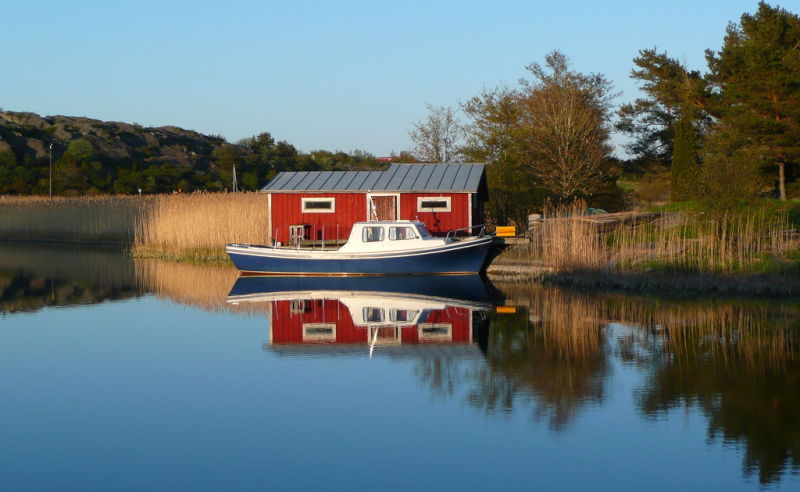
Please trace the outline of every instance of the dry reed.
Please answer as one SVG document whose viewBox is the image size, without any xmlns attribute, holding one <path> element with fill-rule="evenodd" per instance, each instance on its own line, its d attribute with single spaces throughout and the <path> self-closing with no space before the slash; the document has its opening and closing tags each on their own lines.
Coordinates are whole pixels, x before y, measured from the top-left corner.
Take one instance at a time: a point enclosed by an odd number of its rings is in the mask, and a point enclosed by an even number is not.
<svg viewBox="0 0 800 492">
<path fill-rule="evenodd" d="M 70 198 L 56 197 L 0 197 L 0 239 L 11 240 L 62 242 L 131 244 L 134 239 L 137 222 L 152 202 L 152 197 L 126 196 L 97 196 L 93 197 Z"/>
<path fill-rule="evenodd" d="M 580 203 L 547 211 L 549 219 L 544 221 L 536 232 L 529 253 L 531 261 L 538 261 L 553 267 L 556 272 L 617 271 L 654 271 L 672 273 L 702 273 L 725 274 L 750 273 L 786 273 L 790 264 L 785 255 L 800 246 L 786 215 L 769 213 L 763 210 L 713 215 L 682 212 L 666 214 L 653 222 L 621 224 L 609 231 L 599 228 L 597 224 L 579 215 L 586 207 Z"/>
<path fill-rule="evenodd" d="M 129 246 L 134 256 L 179 260 L 227 260 L 223 249 L 228 242 L 265 243 L 269 241 L 267 204 L 263 195 L 256 193 L 200 193 L 150 196 L 102 196 L 73 198 L 19 197 L 0 197 L 0 240 L 117 244 Z"/>
<path fill-rule="evenodd" d="M 256 193 L 198 194 L 156 196 L 145 214 L 140 216 L 137 225 L 133 252 L 135 256 L 177 260 L 188 259 L 200 261 L 217 260 L 226 260 L 224 249 L 225 244 L 234 242 L 239 243 L 265 244 L 269 241 L 267 204 L 264 195 Z"/>
</svg>

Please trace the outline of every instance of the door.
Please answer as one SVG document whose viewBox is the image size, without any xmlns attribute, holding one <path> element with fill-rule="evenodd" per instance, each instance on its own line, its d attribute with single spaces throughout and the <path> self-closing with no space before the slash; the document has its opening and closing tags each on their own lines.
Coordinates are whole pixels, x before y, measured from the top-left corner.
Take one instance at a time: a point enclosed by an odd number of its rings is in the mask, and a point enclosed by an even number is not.
<svg viewBox="0 0 800 492">
<path fill-rule="evenodd" d="M 374 208 L 374 212 L 370 218 L 372 220 L 397 220 L 398 218 L 397 196 L 393 195 L 372 195 L 371 198 Z"/>
</svg>

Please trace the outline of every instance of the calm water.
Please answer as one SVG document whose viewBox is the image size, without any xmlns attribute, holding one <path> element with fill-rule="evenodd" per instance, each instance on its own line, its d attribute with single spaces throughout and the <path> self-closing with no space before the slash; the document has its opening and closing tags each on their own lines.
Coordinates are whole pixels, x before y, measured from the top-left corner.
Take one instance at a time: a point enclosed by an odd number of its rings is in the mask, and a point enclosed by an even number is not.
<svg viewBox="0 0 800 492">
<path fill-rule="evenodd" d="M 0 490 L 223 490 L 329 489 L 748 490 L 765 489 L 800 490 L 800 305 L 795 301 L 681 299 L 570 291 L 502 283 L 485 287 L 478 278 L 363 280 L 241 279 L 231 269 L 130 261 L 117 252 L 0 245 Z"/>
</svg>

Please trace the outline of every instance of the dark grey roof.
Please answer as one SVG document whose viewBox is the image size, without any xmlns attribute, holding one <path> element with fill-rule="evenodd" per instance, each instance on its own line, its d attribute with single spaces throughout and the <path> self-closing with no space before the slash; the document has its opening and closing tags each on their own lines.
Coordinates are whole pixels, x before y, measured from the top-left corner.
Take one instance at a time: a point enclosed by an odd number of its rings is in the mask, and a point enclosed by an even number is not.
<svg viewBox="0 0 800 492">
<path fill-rule="evenodd" d="M 484 171 L 484 164 L 392 164 L 386 171 L 324 171 L 280 172 L 261 190 L 267 192 L 326 192 L 339 191 L 343 192 L 384 191 L 411 191 L 418 192 L 463 191 L 474 192 L 478 190 Z"/>
</svg>

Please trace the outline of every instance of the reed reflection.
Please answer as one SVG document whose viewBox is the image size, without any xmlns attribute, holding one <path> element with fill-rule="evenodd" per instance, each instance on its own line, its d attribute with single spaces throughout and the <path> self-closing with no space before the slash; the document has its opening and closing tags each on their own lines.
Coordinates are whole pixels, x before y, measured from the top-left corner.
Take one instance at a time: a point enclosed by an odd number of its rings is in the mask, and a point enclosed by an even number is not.
<svg viewBox="0 0 800 492">
<path fill-rule="evenodd" d="M 538 418 L 547 414 L 552 429 L 562 430 L 585 405 L 602 403 L 605 387 L 612 374 L 609 368 L 615 358 L 621 364 L 635 367 L 643 374 L 643 381 L 632 397 L 645 420 L 665 419 L 674 411 L 698 411 L 706 417 L 708 442 L 739 446 L 744 453 L 743 475 L 757 475 L 761 484 L 777 483 L 786 472 L 800 472 L 800 335 L 800 309 L 797 304 L 752 300 L 683 300 L 613 294 L 581 293 L 553 288 L 507 284 L 501 287 L 512 302 L 525 308 L 529 316 L 493 320 L 487 355 L 488 367 L 478 374 L 470 399 L 475 405 L 491 409 L 499 403 L 507 410 L 524 395 L 533 402 L 533 414 Z"/>
<path fill-rule="evenodd" d="M 52 247 L 44 245 L 24 245 L 0 244 L 0 314 L 10 314 L 35 311 L 47 307 L 65 307 L 75 305 L 93 304 L 109 300 L 122 300 L 138 296 L 140 292 L 136 286 L 132 264 L 118 249 Z"/>
</svg>

